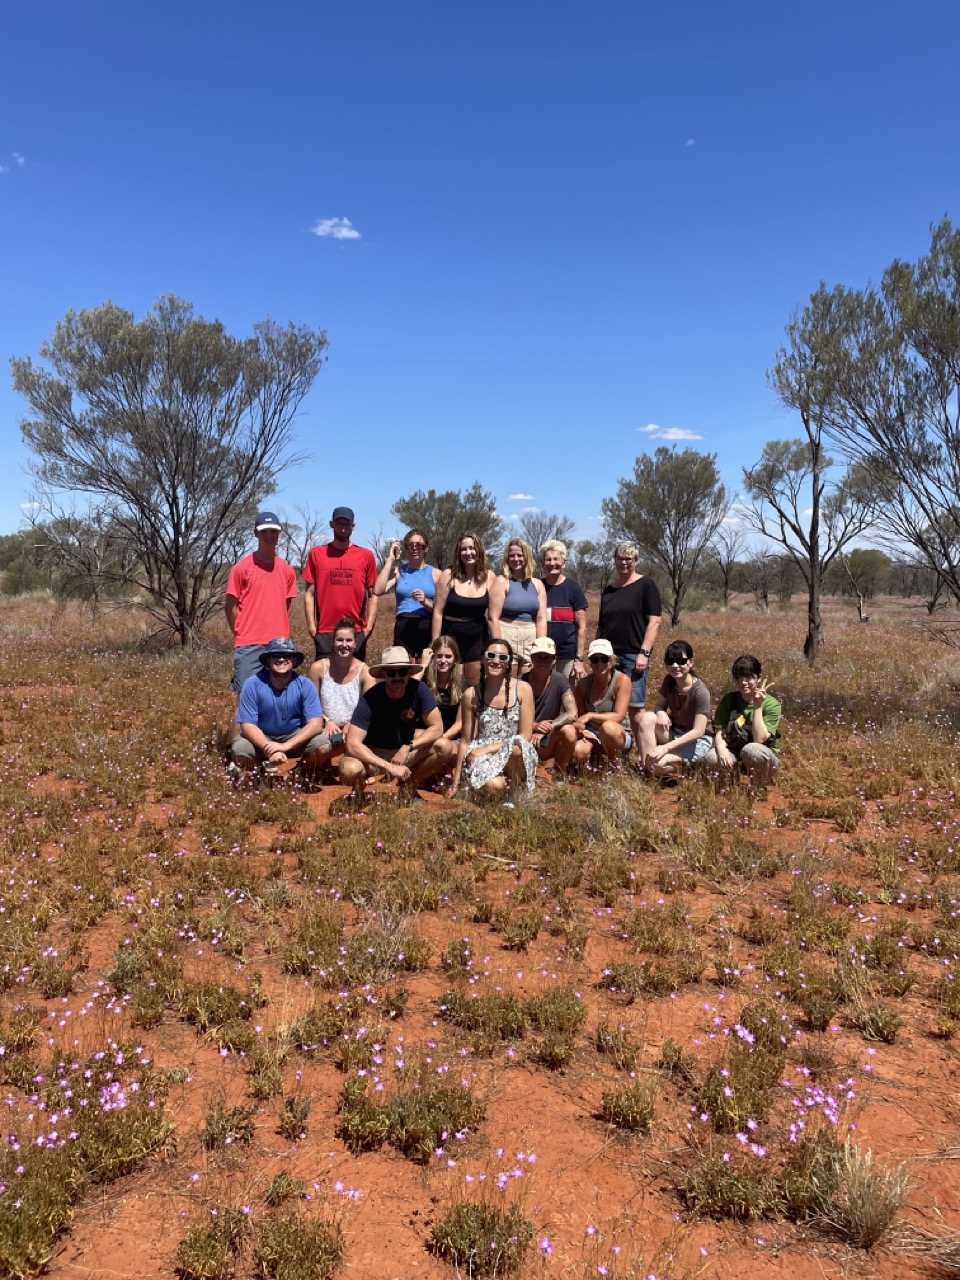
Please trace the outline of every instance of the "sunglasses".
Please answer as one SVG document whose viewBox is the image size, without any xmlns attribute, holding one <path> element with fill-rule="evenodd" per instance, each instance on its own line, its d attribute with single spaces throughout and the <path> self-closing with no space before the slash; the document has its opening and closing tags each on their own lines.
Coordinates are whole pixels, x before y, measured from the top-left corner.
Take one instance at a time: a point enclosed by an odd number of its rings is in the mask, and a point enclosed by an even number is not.
<svg viewBox="0 0 960 1280">
<path fill-rule="evenodd" d="M 293 658 L 288 655 L 278 655 L 269 655 L 268 660 L 272 663 L 280 662 L 293 663 Z"/>
<path fill-rule="evenodd" d="M 384 676 L 389 679 L 398 679 L 407 677 L 409 673 L 408 669 L 404 668 L 383 668 Z"/>
<path fill-rule="evenodd" d="M 592 664 L 608 664 L 612 659 L 607 655 L 594 655 L 589 657 L 589 662 Z"/>
<path fill-rule="evenodd" d="M 425 550 L 427 544 L 420 542 L 411 542 L 406 544 L 407 550 Z"/>
<path fill-rule="evenodd" d="M 666 661 L 665 665 L 669 667 L 681 667 L 689 665 L 692 663 L 692 659 L 685 659 L 683 660 L 678 660 Z"/>
<path fill-rule="evenodd" d="M 484 658 L 489 662 L 509 663 L 510 659 L 509 655 L 493 651 L 488 651 L 484 653 Z"/>
</svg>

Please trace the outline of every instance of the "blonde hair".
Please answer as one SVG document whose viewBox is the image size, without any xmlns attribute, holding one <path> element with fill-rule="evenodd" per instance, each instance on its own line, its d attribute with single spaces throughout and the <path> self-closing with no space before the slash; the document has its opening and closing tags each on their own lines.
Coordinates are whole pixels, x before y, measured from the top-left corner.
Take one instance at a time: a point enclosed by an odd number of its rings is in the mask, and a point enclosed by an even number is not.
<svg viewBox="0 0 960 1280">
<path fill-rule="evenodd" d="M 455 705 L 459 703 L 464 692 L 460 651 L 456 640 L 449 636 L 441 635 L 430 644 L 431 651 L 435 655 L 442 649 L 446 649 L 452 652 L 455 661 L 451 671 L 449 687 L 450 704 Z M 436 695 L 437 691 L 436 668 L 434 662 L 429 662 L 423 677 L 428 688 Z"/>
<path fill-rule="evenodd" d="M 568 556 L 568 550 L 565 543 L 556 539 L 552 539 L 543 543 L 540 549 L 541 558 L 549 552 L 555 552 L 563 557 L 565 563 Z"/>
<path fill-rule="evenodd" d="M 622 541 L 615 547 L 615 556 L 625 557 L 629 557 L 635 560 L 639 560 L 639 550 L 635 543 L 628 541 Z"/>
<path fill-rule="evenodd" d="M 523 580 L 532 578 L 535 570 L 534 560 L 530 546 L 524 539 L 517 537 L 509 540 L 504 550 L 502 561 L 502 573 L 509 578 L 513 576 L 508 564 L 508 557 L 511 547 L 520 547 L 524 557 L 524 568 L 522 576 Z"/>
</svg>

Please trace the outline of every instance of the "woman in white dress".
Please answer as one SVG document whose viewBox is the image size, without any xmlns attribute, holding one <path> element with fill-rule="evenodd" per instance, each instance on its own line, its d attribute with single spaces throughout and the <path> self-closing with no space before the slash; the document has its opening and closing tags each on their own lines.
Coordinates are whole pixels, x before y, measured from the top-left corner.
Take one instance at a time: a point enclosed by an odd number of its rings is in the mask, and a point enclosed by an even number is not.
<svg viewBox="0 0 960 1280">
<path fill-rule="evenodd" d="M 483 655 L 481 680 L 478 685 L 467 690 L 462 699 L 462 735 L 451 794 L 456 792 L 462 780 L 473 791 L 487 797 L 501 797 L 508 789 L 514 794 L 533 792 L 538 755 L 531 741 L 534 721 L 534 695 L 529 683 L 511 678 L 512 651 L 508 641 L 491 638 Z"/>
</svg>

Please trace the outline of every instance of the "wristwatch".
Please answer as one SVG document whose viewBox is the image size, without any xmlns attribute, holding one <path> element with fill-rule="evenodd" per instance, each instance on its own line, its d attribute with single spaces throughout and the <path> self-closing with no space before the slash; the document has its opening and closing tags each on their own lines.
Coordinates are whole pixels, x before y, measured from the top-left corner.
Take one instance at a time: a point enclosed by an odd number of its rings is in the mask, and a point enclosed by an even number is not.
<svg viewBox="0 0 960 1280">
<path fill-rule="evenodd" d="M 641 648 L 638 652 L 649 659 L 651 655 L 651 650 L 647 648 Z"/>
</svg>

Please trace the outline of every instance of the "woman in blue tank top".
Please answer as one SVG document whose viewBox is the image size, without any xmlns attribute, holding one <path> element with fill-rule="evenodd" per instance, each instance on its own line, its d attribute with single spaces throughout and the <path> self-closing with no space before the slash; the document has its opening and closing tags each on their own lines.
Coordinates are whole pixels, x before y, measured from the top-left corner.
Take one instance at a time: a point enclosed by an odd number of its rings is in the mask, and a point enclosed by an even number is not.
<svg viewBox="0 0 960 1280">
<path fill-rule="evenodd" d="M 425 661 L 425 651 L 430 647 L 433 612 L 440 570 L 426 563 L 425 556 L 429 545 L 427 536 L 418 528 L 407 533 L 402 543 L 394 541 L 374 587 L 374 594 L 379 597 L 394 591 L 396 598 L 396 612 L 393 643 L 404 647 L 416 661 Z"/>
<path fill-rule="evenodd" d="M 510 541 L 504 553 L 502 564 L 502 574 L 497 577 L 490 598 L 490 637 L 502 638 L 509 642 L 521 672 L 529 666 L 529 649 L 534 639 L 547 634 L 547 613 L 546 592 L 542 581 L 533 577 L 534 565 L 532 552 L 525 540 L 518 538 Z"/>
</svg>

